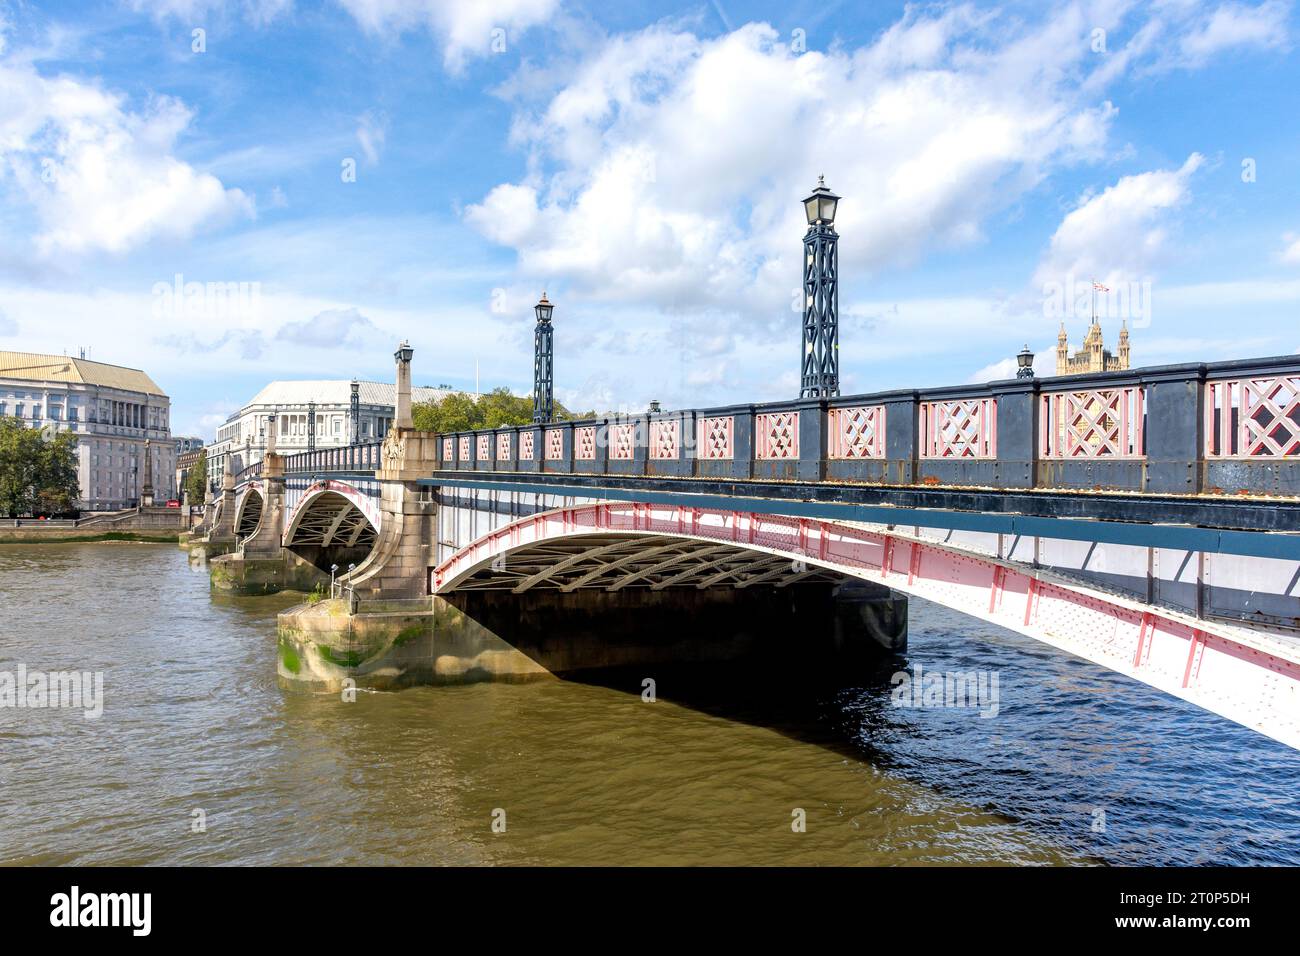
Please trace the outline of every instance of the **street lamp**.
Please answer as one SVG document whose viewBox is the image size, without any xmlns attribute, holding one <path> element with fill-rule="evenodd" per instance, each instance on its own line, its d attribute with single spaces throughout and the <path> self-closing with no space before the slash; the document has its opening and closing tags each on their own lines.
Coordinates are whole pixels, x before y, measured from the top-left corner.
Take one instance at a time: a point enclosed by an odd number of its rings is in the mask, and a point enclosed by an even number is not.
<svg viewBox="0 0 1300 956">
<path fill-rule="evenodd" d="M 551 321 L 554 310 L 544 291 L 535 308 L 536 319 L 535 336 L 534 388 L 533 392 L 534 404 L 533 422 L 541 424 L 552 421 L 554 412 L 553 391 L 553 330 Z"/>
<path fill-rule="evenodd" d="M 820 225 L 833 226 L 838 202 L 841 197 L 835 194 L 826 187 L 824 181 L 824 176 L 819 176 L 817 185 L 812 192 L 804 201 L 807 221 L 810 226 Z"/>
<path fill-rule="evenodd" d="M 800 398 L 825 398 L 839 395 L 838 362 L 838 235 L 833 225 L 840 197 L 825 187 L 824 177 L 819 176 L 817 185 L 804 201 L 808 229 L 804 237 L 803 282 L 804 303 L 802 323 Z"/>
<path fill-rule="evenodd" d="M 1033 362 L 1035 357 L 1033 352 L 1030 351 L 1026 343 L 1020 352 L 1016 356 L 1018 365 L 1017 378 L 1024 379 L 1030 379 L 1034 378 Z"/>
</svg>

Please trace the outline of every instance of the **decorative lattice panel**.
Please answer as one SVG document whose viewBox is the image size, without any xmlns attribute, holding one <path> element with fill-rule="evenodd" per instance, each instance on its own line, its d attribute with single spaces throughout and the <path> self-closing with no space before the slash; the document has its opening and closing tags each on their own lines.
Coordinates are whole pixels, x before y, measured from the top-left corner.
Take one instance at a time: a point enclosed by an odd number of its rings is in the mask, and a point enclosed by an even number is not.
<svg viewBox="0 0 1300 956">
<path fill-rule="evenodd" d="M 442 441 L 442 458 L 445 462 L 454 460 L 454 444 L 452 438 L 444 438 Z"/>
<path fill-rule="evenodd" d="M 925 402 L 921 404 L 920 417 L 922 458 L 964 458 L 983 459 L 996 457 L 996 401 L 992 398 Z"/>
<path fill-rule="evenodd" d="M 1045 394 L 1040 398 L 1043 404 L 1041 417 L 1040 454 L 1045 458 L 1069 459 L 1082 458 L 1131 458 L 1144 456 L 1144 390 L 1140 385 L 1122 388 Z"/>
<path fill-rule="evenodd" d="M 510 435 L 507 433 L 497 435 L 497 440 L 496 457 L 498 461 L 507 461 L 510 457 Z"/>
<path fill-rule="evenodd" d="M 678 459 L 679 437 L 679 420 L 673 419 L 662 421 L 653 421 L 650 426 L 650 457 L 655 460 L 674 460 Z"/>
<path fill-rule="evenodd" d="M 829 414 L 829 432 L 828 451 L 830 459 L 880 459 L 885 457 L 885 430 L 886 408 L 882 405 L 830 409 Z"/>
<path fill-rule="evenodd" d="M 1300 375 L 1208 382 L 1205 406 L 1207 457 L 1275 458 L 1300 456 Z"/>
<path fill-rule="evenodd" d="M 534 432 L 530 430 L 519 433 L 519 458 L 523 461 L 530 461 L 534 460 Z"/>
<path fill-rule="evenodd" d="M 545 440 L 546 444 L 545 453 L 546 460 L 558 461 L 563 459 L 563 433 L 561 429 L 548 429 L 545 433 Z"/>
<path fill-rule="evenodd" d="M 733 458 L 734 417 L 703 418 L 699 419 L 697 427 L 698 457 L 707 460 L 728 460 Z"/>
<path fill-rule="evenodd" d="M 755 457 L 759 460 L 774 460 L 797 459 L 799 455 L 798 433 L 799 427 L 799 413 L 795 411 L 757 414 L 755 418 Z"/>
<path fill-rule="evenodd" d="M 619 423 L 612 426 L 610 449 L 610 459 L 615 460 L 632 460 L 635 446 L 635 425 L 631 423 Z"/>
<path fill-rule="evenodd" d="M 595 426 L 583 426 L 575 429 L 574 439 L 575 447 L 575 460 L 594 461 L 596 448 Z"/>
<path fill-rule="evenodd" d="M 470 440 L 468 436 L 462 436 L 459 440 L 459 460 L 467 462 L 470 458 Z"/>
<path fill-rule="evenodd" d="M 486 435 L 478 435 L 476 444 L 477 458 L 480 461 L 490 461 L 490 436 Z"/>
</svg>

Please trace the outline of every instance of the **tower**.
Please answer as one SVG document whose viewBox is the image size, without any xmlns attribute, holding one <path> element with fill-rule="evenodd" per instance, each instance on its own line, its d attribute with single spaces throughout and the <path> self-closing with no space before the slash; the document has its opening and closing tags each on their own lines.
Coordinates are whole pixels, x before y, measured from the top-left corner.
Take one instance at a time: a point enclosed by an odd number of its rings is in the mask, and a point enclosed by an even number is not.
<svg viewBox="0 0 1300 956">
<path fill-rule="evenodd" d="M 804 202 L 808 228 L 804 238 L 804 259 L 803 280 L 804 302 L 801 355 L 801 398 L 839 396 L 838 359 L 838 236 L 833 226 L 839 198 L 824 185 L 824 177 L 819 175 L 818 184 Z"/>
</svg>

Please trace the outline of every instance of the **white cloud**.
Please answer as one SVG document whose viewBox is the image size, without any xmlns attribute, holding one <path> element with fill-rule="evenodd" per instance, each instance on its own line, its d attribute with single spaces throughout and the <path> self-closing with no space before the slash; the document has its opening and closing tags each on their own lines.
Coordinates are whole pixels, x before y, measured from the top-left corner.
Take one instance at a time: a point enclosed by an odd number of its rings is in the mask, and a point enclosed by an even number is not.
<svg viewBox="0 0 1300 956">
<path fill-rule="evenodd" d="M 0 63 L 0 171 L 10 173 L 9 181 L 0 180 L 0 193 L 26 201 L 36 215 L 35 246 L 44 256 L 100 250 L 119 253 L 155 237 L 186 238 L 203 224 L 236 216 L 254 216 L 254 202 L 239 189 L 228 189 L 213 175 L 198 170 L 172 154 L 177 140 L 191 122 L 192 113 L 176 98 L 157 97 L 138 113 L 129 110 L 123 96 L 68 76 L 44 77 L 30 64 L 17 59 Z"/>
<path fill-rule="evenodd" d="M 1108 285 L 1140 280 L 1148 275 L 1163 253 L 1166 241 L 1168 214 L 1187 201 L 1191 176 L 1203 164 L 1203 157 L 1194 152 L 1179 169 L 1159 170 L 1123 177 L 1097 195 L 1083 197 L 1077 207 L 1066 215 L 1051 238 L 1050 247 L 1036 274 L 1036 281 L 1042 284 L 1096 278 Z"/>
<path fill-rule="evenodd" d="M 1234 3 L 1220 5 L 1194 29 L 1183 37 L 1179 45 L 1184 65 L 1198 66 L 1205 63 L 1212 55 L 1225 50 L 1237 48 L 1284 49 L 1289 45 L 1287 22 L 1290 4 L 1281 0 L 1268 0 L 1256 6 Z"/>
<path fill-rule="evenodd" d="M 132 9 L 140 13 L 148 13 L 158 20 L 173 18 L 189 26 L 200 27 L 213 17 L 226 16 L 233 6 L 225 0 L 131 0 Z M 291 11 L 293 7 L 293 0 L 243 0 L 236 7 L 247 19 L 259 26 L 264 25 Z"/>
<path fill-rule="evenodd" d="M 988 30 L 987 18 L 962 7 L 929 17 L 913 10 L 867 48 L 795 55 L 772 27 L 755 23 L 713 40 L 663 26 L 612 38 L 587 60 L 536 115 L 521 106 L 514 125 L 514 141 L 530 150 L 530 176 L 492 188 L 465 216 L 484 236 L 516 250 L 523 275 L 565 280 L 584 297 L 651 304 L 666 309 L 706 305 L 750 313 L 779 314 L 799 282 L 798 240 L 805 228 L 799 201 L 820 172 L 845 198 L 840 208 L 841 267 L 862 275 L 909 263 L 935 248 L 978 242 L 988 216 L 1014 203 L 1052 169 L 1103 149 L 1114 108 L 1080 96 L 1070 76 L 1088 47 L 1064 41 L 1082 30 L 1081 16 L 1073 6 L 1037 30 L 1018 33 L 1010 23 Z"/>
<path fill-rule="evenodd" d="M 373 165 L 377 164 L 386 139 L 387 125 L 387 119 L 384 114 L 368 111 L 358 118 L 356 136 L 369 164 Z"/>
<path fill-rule="evenodd" d="M 1300 264 L 1300 234 L 1289 232 L 1282 237 L 1286 246 L 1281 255 L 1283 261 L 1290 264 Z"/>
<path fill-rule="evenodd" d="M 459 72 L 470 57 L 483 57 L 492 52 L 494 42 L 504 41 L 506 48 L 518 43 L 520 34 L 549 20 L 559 8 L 559 0 L 337 0 L 366 31 L 379 35 L 426 28 L 442 41 L 445 66 L 452 72 Z M 494 38 L 493 30 L 501 30 L 505 33 Z"/>
</svg>

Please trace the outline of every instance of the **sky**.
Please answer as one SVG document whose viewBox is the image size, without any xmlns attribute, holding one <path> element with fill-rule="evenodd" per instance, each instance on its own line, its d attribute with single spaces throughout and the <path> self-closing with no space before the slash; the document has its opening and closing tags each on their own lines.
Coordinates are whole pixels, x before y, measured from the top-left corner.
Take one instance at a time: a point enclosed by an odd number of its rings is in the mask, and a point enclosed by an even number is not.
<svg viewBox="0 0 1300 956">
<path fill-rule="evenodd" d="M 1103 1 L 1062 3 L 588 2 L 581 0 L 115 0 L 93 3 L 0 0 L 0 349 L 76 354 L 146 370 L 172 398 L 172 432 L 212 437 L 215 427 L 274 378 L 392 378 L 395 345 L 410 340 L 415 384 L 531 390 L 533 306 L 543 289 L 554 304 L 556 397 L 573 409 L 704 407 L 798 396 L 803 199 L 821 175 L 840 196 L 841 391 L 850 393 L 984 381 L 1013 375 L 1015 353 L 1027 343 L 1048 375 L 1062 320 L 1076 348 L 1090 320 L 1094 279 L 1108 345 L 1127 321 L 1135 366 L 1300 352 L 1300 76 L 1292 2 Z"/>
</svg>

